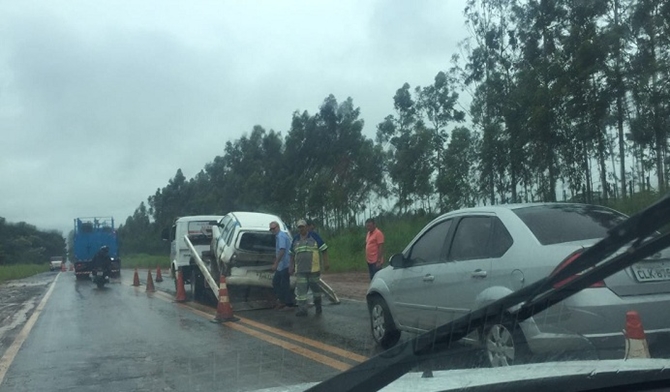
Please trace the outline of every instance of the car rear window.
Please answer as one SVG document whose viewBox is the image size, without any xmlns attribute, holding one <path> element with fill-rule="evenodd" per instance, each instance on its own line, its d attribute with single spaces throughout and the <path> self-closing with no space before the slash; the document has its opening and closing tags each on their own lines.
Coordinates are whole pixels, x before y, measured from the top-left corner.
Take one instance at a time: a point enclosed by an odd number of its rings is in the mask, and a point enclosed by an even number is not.
<svg viewBox="0 0 670 392">
<path fill-rule="evenodd" d="M 239 242 L 239 248 L 240 250 L 256 252 L 269 252 L 275 250 L 275 235 L 269 232 L 243 232 Z"/>
<path fill-rule="evenodd" d="M 541 244 L 548 245 L 568 242 L 602 238 L 606 236 L 606 232 L 627 218 L 624 215 L 612 210 L 597 206 L 577 205 L 560 205 L 556 206 L 542 206 L 526 207 L 513 210 L 532 232 Z"/>
</svg>

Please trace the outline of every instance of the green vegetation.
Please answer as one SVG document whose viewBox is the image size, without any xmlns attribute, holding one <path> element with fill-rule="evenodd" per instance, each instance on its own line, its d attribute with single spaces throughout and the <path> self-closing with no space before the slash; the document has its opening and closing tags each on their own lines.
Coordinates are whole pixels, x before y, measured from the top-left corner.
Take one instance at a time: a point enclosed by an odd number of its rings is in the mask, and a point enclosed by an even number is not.
<svg viewBox="0 0 670 392">
<path fill-rule="evenodd" d="M 357 271 L 367 271 L 365 256 L 365 246 L 366 230 L 363 226 L 344 230 L 337 233 L 331 233 L 324 231 L 320 233 L 329 247 L 330 272 Z M 384 250 L 386 261 L 393 254 L 401 252 L 404 248 L 414 237 L 431 219 L 427 217 L 410 217 L 403 219 L 396 218 L 390 219 L 377 219 L 377 225 L 385 236 L 385 246 Z"/>
<path fill-rule="evenodd" d="M 637 193 L 630 198 L 622 199 L 617 199 L 611 200 L 603 204 L 609 207 L 622 212 L 628 215 L 631 215 L 647 207 L 660 199 L 661 195 L 659 193 L 651 191 Z"/>
<path fill-rule="evenodd" d="M 16 264 L 14 265 L 0 265 L 0 282 L 28 277 L 36 274 L 44 272 L 49 271 L 49 264 Z"/>
<path fill-rule="evenodd" d="M 338 230 L 319 230 L 320 234 L 329 247 L 330 272 L 366 271 L 367 267 L 365 263 L 365 245 L 366 229 L 362 226 Z M 383 232 L 385 236 L 385 251 L 386 261 L 393 254 L 401 252 L 404 248 L 419 232 L 419 231 L 437 215 L 408 215 L 400 217 L 388 215 L 376 219 L 377 225 Z M 630 215 L 648 206 L 659 199 L 660 195 L 654 192 L 645 192 L 633 195 L 633 197 L 622 200 L 612 200 L 603 204 Z M 158 264 L 166 271 L 169 267 L 169 259 L 167 253 L 163 255 L 135 254 L 123 257 L 123 268 L 155 268 Z"/>
<path fill-rule="evenodd" d="M 60 256 L 65 257 L 66 251 L 65 240 L 61 232 L 55 231 L 45 231 L 37 229 L 36 227 L 25 222 L 21 222 L 15 223 L 7 222 L 5 218 L 0 217 L 0 266 L 15 264 L 38 264 L 40 265 L 48 263 L 51 256 Z"/>
<path fill-rule="evenodd" d="M 169 258 L 167 254 L 163 255 L 137 254 L 133 254 L 129 255 L 125 255 L 121 258 L 122 262 L 122 268 L 141 268 L 154 269 L 159 265 L 163 271 L 168 271 L 170 266 Z"/>
</svg>

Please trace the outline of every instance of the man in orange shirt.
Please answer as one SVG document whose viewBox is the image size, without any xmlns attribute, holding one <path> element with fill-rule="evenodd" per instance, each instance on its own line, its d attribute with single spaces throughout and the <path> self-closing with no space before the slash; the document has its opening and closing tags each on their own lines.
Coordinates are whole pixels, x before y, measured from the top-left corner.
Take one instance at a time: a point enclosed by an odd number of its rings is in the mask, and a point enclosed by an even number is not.
<svg viewBox="0 0 670 392">
<path fill-rule="evenodd" d="M 366 240 L 366 259 L 368 266 L 371 281 L 376 272 L 380 270 L 384 261 L 383 247 L 384 241 L 384 234 L 376 227 L 375 220 L 370 218 L 365 221 L 367 231 Z"/>
</svg>

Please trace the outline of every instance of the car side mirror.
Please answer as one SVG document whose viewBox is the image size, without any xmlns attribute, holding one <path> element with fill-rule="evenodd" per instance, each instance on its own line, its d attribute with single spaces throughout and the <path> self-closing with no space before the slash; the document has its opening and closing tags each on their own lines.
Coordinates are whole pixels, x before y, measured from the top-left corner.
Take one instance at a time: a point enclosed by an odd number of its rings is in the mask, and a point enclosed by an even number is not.
<svg viewBox="0 0 670 392">
<path fill-rule="evenodd" d="M 395 254 L 391 257 L 389 262 L 392 267 L 397 268 L 402 268 L 406 266 L 406 261 L 403 254 L 401 253 L 397 253 L 399 254 Z"/>
</svg>

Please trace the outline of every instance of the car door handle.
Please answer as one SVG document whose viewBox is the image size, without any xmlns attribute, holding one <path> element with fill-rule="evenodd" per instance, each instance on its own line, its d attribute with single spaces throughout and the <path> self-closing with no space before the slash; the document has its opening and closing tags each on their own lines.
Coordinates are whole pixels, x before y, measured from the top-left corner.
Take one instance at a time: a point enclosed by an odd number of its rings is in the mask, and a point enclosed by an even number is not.
<svg viewBox="0 0 670 392">
<path fill-rule="evenodd" d="M 474 271 L 473 271 L 471 275 L 472 278 L 483 278 L 487 277 L 487 271 L 481 270 L 482 269 L 478 269 Z"/>
<path fill-rule="evenodd" d="M 434 281 L 435 277 L 432 275 L 428 274 L 424 276 L 423 279 L 424 282 L 430 282 Z"/>
</svg>

